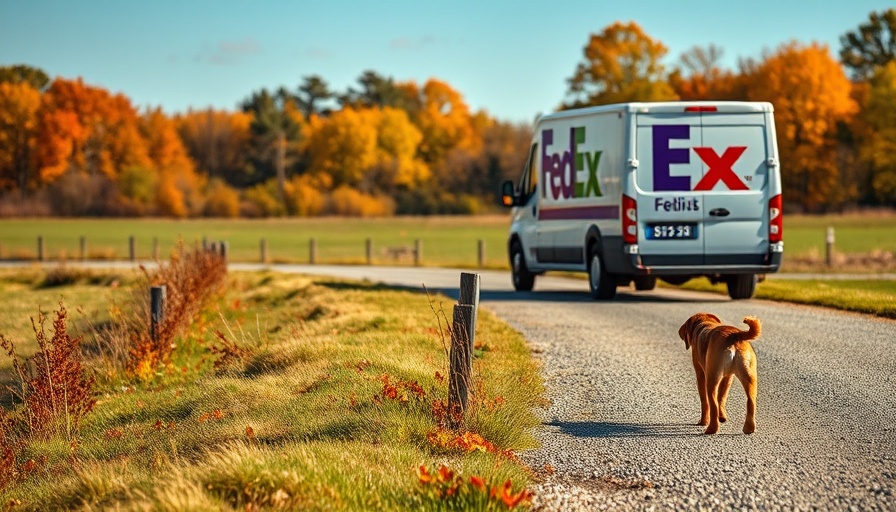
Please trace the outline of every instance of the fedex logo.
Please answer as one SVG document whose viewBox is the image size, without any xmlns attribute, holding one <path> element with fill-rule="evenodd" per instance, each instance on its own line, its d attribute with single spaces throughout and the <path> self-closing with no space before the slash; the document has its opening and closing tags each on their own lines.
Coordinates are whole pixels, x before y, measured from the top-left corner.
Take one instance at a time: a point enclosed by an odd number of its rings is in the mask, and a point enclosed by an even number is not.
<svg viewBox="0 0 896 512">
<path fill-rule="evenodd" d="M 580 198 L 592 196 L 602 196 L 597 175 L 598 167 L 602 151 L 580 151 L 579 146 L 585 143 L 586 133 L 586 127 L 571 127 L 569 134 L 569 145 L 563 152 L 549 153 L 547 147 L 552 145 L 554 140 L 554 129 L 542 129 L 541 180 L 543 184 L 542 197 L 548 197 L 548 188 L 551 196 L 554 200 L 561 199 Z M 587 177 L 585 181 L 579 181 L 579 172 L 583 170 L 587 170 Z"/>
<path fill-rule="evenodd" d="M 691 178 L 687 176 L 674 176 L 670 173 L 672 164 L 690 164 L 690 148 L 670 148 L 670 141 L 674 139 L 690 139 L 690 125 L 653 125 L 653 181 L 654 191 L 709 191 L 721 180 L 731 190 L 748 190 L 747 185 L 733 172 L 732 167 L 746 150 L 746 146 L 732 146 L 725 149 L 720 156 L 712 147 L 693 147 L 694 152 L 708 167 L 708 171 L 698 182 L 695 187 L 691 188 Z"/>
</svg>

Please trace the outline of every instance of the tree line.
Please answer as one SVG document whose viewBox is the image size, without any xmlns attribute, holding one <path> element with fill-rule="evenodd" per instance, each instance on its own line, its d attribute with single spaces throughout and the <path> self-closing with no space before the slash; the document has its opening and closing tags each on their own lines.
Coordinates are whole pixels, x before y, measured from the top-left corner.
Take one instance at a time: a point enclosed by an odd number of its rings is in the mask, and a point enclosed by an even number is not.
<svg viewBox="0 0 896 512">
<path fill-rule="evenodd" d="M 45 71 L 25 65 L 0 67 L 0 215 L 18 215 L 232 217 L 481 213 L 495 209 L 495 193 L 501 180 L 514 179 L 523 167 L 531 137 L 531 126 L 502 121 L 468 107 L 461 93 L 442 80 L 398 81 L 367 70 L 344 92 L 335 91 L 318 75 L 305 76 L 296 87 L 254 91 L 234 110 L 204 109 L 169 115 L 157 107 L 139 111 L 127 97 L 77 79 L 49 78 Z M 896 28 L 896 9 L 870 14 L 867 22 L 842 35 L 838 61 L 823 44 L 788 42 L 756 59 L 739 59 L 736 72 L 721 66 L 722 49 L 714 45 L 690 48 L 668 69 L 663 63 L 669 50 L 634 22 L 616 22 L 589 37 L 558 109 L 632 101 L 695 100 L 744 100 L 773 102 L 787 208 L 810 212 L 836 211 L 855 206 L 896 206 Z"/>
</svg>

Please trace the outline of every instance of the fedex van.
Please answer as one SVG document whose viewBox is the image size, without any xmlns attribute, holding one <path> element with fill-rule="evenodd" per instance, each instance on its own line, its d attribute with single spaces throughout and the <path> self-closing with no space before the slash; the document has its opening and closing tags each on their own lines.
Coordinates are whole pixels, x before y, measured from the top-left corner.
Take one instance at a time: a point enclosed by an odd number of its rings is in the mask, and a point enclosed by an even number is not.
<svg viewBox="0 0 896 512">
<path fill-rule="evenodd" d="M 527 164 L 518 183 L 506 182 L 502 185 L 503 204 L 513 207 L 508 249 L 515 290 L 532 291 L 536 276 L 547 271 L 587 271 L 592 295 L 598 299 L 613 299 L 617 286 L 634 283 L 637 290 L 652 290 L 658 278 L 676 285 L 698 276 L 706 276 L 714 282 L 725 282 L 731 299 L 752 298 L 758 278 L 779 269 L 783 251 L 783 238 L 781 184 L 772 104 L 764 102 L 663 102 L 619 104 L 559 112 L 540 117 L 536 125 Z"/>
</svg>

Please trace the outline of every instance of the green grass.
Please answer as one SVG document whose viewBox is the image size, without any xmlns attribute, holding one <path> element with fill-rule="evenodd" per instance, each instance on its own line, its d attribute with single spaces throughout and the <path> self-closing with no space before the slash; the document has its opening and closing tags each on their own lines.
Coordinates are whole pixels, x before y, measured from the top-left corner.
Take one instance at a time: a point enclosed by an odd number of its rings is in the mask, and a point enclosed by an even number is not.
<svg viewBox="0 0 896 512">
<path fill-rule="evenodd" d="M 439 432 L 433 406 L 447 397 L 444 319 L 451 316 L 450 299 L 356 282 L 269 273 L 242 273 L 230 275 L 226 294 L 204 312 L 178 340 L 173 363 L 146 383 L 124 375 L 99 375 L 98 407 L 85 418 L 74 445 L 64 440 L 34 441 L 18 457 L 20 464 L 30 459 L 42 462 L 23 481 L 0 490 L 0 503 L 18 503 L 24 509 L 226 510 L 271 509 L 334 510 L 479 510 L 506 507 L 470 484 L 470 476 L 481 476 L 489 487 L 500 487 L 509 479 L 517 491 L 528 483 L 531 476 L 519 462 L 480 449 L 469 452 L 432 443 L 427 437 Z M 484 310 L 479 315 L 473 401 L 466 426 L 502 450 L 534 447 L 530 431 L 539 422 L 531 411 L 544 392 L 538 372 L 522 336 Z M 0 276 L 0 308 L 7 312 L 18 300 L 52 309 L 58 300 L 36 284 L 44 278 L 5 273 Z M 67 309 L 103 310 L 120 289 L 109 283 L 76 282 L 52 290 L 66 297 Z M 421 484 L 417 468 L 424 464 L 431 472 L 443 464 L 455 472 L 459 490 L 450 500 L 437 495 L 438 486 Z M 227 368 L 212 368 L 217 330 L 247 352 Z M 28 329 L 18 325 L 6 337 L 27 344 Z M 28 308 L 14 313 L 27 318 Z"/>
<path fill-rule="evenodd" d="M 160 256 L 165 259 L 180 239 L 188 244 L 224 240 L 228 241 L 230 261 L 259 261 L 261 256 L 261 240 L 266 239 L 268 261 L 308 263 L 310 239 L 316 239 L 318 263 L 366 263 L 366 240 L 371 238 L 373 262 L 377 264 L 413 264 L 410 254 L 397 259 L 388 255 L 388 248 L 413 248 L 416 240 L 422 242 L 421 261 L 424 265 L 473 267 L 478 265 L 478 240 L 485 242 L 485 267 L 506 267 L 506 236 L 509 225 L 509 216 L 479 216 L 475 217 L 400 217 L 381 219 L 324 218 L 316 219 L 220 220 L 111 219 L 0 219 L 0 259 L 34 259 L 37 254 L 37 236 L 43 236 L 46 258 L 80 258 L 80 237 L 86 237 L 88 258 L 125 259 L 129 257 L 129 237 L 134 236 L 137 258 L 144 259 L 153 257 L 154 238 L 158 240 Z"/>
<path fill-rule="evenodd" d="M 888 280 L 795 280 L 772 278 L 758 284 L 756 290 L 756 298 L 828 307 L 844 310 L 871 314 L 883 317 L 896 319 L 896 281 Z M 683 288 L 725 294 L 727 289 L 724 284 L 711 285 L 706 279 L 695 279 L 682 286 Z"/>
<path fill-rule="evenodd" d="M 510 222 L 509 215 L 468 217 L 399 217 L 376 219 L 333 218 L 311 219 L 224 220 L 106 219 L 0 219 L 0 259 L 34 259 L 37 254 L 37 236 L 43 236 L 47 258 L 80 258 L 80 237 L 86 237 L 88 258 L 124 259 L 129 257 L 129 236 L 135 236 L 137 258 L 146 259 L 153 257 L 154 240 L 158 240 L 160 258 L 165 259 L 180 239 L 188 244 L 221 240 L 228 241 L 231 261 L 259 261 L 261 240 L 266 239 L 268 261 L 308 263 L 310 239 L 316 239 L 318 263 L 366 263 L 365 239 L 371 239 L 373 264 L 413 264 L 412 256 L 397 258 L 388 255 L 388 248 L 402 247 L 413 248 L 416 239 L 422 242 L 421 264 L 434 266 L 478 267 L 478 241 L 482 240 L 485 246 L 484 263 L 486 268 L 507 268 L 506 239 Z M 812 270 L 797 261 L 805 257 L 824 258 L 827 226 L 833 226 L 836 231 L 836 251 L 841 254 L 865 254 L 877 251 L 896 253 L 896 214 L 891 212 L 824 216 L 789 215 L 785 217 L 785 257 L 783 269 Z M 863 263 L 844 263 L 848 268 L 862 267 Z"/>
</svg>

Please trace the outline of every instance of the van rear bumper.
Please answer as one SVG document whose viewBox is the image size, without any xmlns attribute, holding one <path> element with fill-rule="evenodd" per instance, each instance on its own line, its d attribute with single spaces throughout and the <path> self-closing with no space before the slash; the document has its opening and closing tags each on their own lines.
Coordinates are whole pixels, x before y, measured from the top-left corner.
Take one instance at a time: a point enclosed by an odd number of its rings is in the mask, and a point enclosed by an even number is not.
<svg viewBox="0 0 896 512">
<path fill-rule="evenodd" d="M 614 253 L 625 255 L 615 261 L 607 261 L 608 269 L 611 273 L 641 275 L 703 275 L 726 274 L 763 274 L 777 272 L 781 264 L 783 249 L 781 245 L 773 245 L 768 253 L 761 254 L 681 255 L 643 255 L 639 253 L 637 245 L 627 245 L 615 240 L 604 240 L 609 245 L 618 245 L 618 251 Z"/>
</svg>

